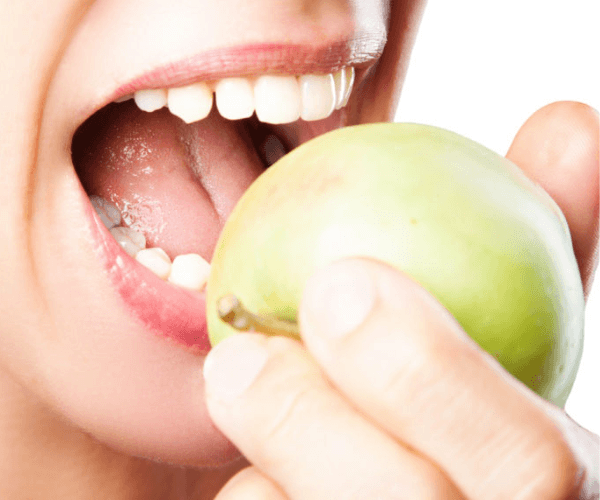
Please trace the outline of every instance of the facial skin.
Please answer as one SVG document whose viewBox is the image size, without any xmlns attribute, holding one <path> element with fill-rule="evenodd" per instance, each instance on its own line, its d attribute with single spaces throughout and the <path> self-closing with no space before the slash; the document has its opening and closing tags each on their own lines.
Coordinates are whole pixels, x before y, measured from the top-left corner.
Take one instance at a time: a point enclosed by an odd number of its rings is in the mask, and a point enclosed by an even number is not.
<svg viewBox="0 0 600 500">
<path fill-rule="evenodd" d="M 112 101 L 121 89 L 158 68 L 164 83 L 203 78 L 188 67 L 177 78 L 164 69 L 193 57 L 202 65 L 204 55 L 220 48 L 288 44 L 312 49 L 357 39 L 367 40 L 354 45 L 359 49 L 362 85 L 355 91 L 346 116 L 338 124 L 391 119 L 422 6 L 419 2 L 396 3 L 390 15 L 384 2 L 307 1 L 215 2 L 182 1 L 166 2 L 100 0 L 96 2 L 62 0 L 44 6 L 44 16 L 31 18 L 31 12 L 41 9 L 39 2 L 3 3 L 6 25 L 2 54 L 4 68 L 0 80 L 3 93 L 20 97 L 2 102 L 2 266 L 0 362 L 3 392 L 28 405 L 5 406 L 3 419 L 24 436 L 43 419 L 57 441 L 72 435 L 61 453 L 68 456 L 66 449 L 109 454 L 96 440 L 127 455 L 149 457 L 178 464 L 217 465 L 237 457 L 237 451 L 212 424 L 205 410 L 201 372 L 204 356 L 193 353 L 149 330 L 124 306 L 98 256 L 88 204 L 72 162 L 70 151 L 74 132 L 95 111 Z M 268 67 L 243 68 L 243 62 L 228 72 L 266 72 Z M 391 33 L 383 57 L 382 52 L 387 30 Z"/>
<path fill-rule="evenodd" d="M 269 72 L 274 63 L 282 72 L 290 53 L 283 50 L 276 62 L 254 62 L 250 70 L 234 59 L 230 69 L 206 55 L 227 47 L 255 47 L 260 55 L 267 45 L 303 47 L 309 51 L 359 39 L 357 86 L 346 111 L 315 127 L 311 133 L 321 133 L 329 127 L 392 119 L 423 6 L 422 2 L 347 1 L 273 0 L 169 1 L 67 0 L 10 2 L 2 0 L 3 38 L 1 49 L 0 89 L 6 98 L 0 104 L 0 161 L 3 181 L 0 190 L 0 246 L 2 281 L 0 291 L 0 479 L 0 498 L 42 498 L 50 491 L 63 498 L 98 498 L 101 491 L 109 498 L 176 498 L 178 487 L 194 497 L 194 487 L 203 492 L 194 498 L 212 498 L 223 482 L 244 463 L 239 462 L 215 472 L 185 470 L 178 466 L 221 466 L 239 457 L 237 447 L 213 423 L 206 408 L 202 372 L 205 356 L 156 334 L 125 303 L 107 269 L 108 259 L 98 239 L 89 204 L 73 164 L 71 149 L 74 133 L 84 121 L 115 98 L 137 87 L 181 84 L 211 76 Z M 593 239 L 579 237 L 576 248 L 586 285 L 590 283 L 596 247 Z M 579 221 L 576 230 L 582 236 L 597 228 L 597 211 L 585 219 L 575 207 L 567 219 Z M 539 166 L 525 140 L 513 144 L 513 159 Z M 259 172 L 243 171 L 245 180 L 235 187 L 237 197 Z M 315 56 L 315 67 L 325 72 L 338 67 Z M 594 193 L 582 190 L 586 208 L 593 205 Z M 307 134 L 291 125 L 286 132 L 292 137 L 303 137 Z M 224 201 L 224 215 L 235 204 L 235 195 Z M 551 195 L 561 198 L 560 186 L 549 183 Z M 210 258 L 211 242 L 202 250 Z"/>
</svg>

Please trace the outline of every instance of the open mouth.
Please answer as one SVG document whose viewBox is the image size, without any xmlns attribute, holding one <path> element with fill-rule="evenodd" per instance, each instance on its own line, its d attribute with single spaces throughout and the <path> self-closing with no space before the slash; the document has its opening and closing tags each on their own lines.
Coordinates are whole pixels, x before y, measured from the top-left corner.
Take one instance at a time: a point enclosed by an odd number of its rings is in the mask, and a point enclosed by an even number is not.
<svg viewBox="0 0 600 500">
<path fill-rule="evenodd" d="M 148 328 L 198 352 L 206 352 L 210 347 L 207 334 L 204 289 L 209 273 L 212 254 L 222 227 L 236 202 L 250 184 L 280 157 L 309 139 L 345 124 L 345 108 L 351 95 L 355 78 L 359 81 L 367 71 L 364 65 L 341 64 L 337 62 L 330 72 L 290 74 L 278 72 L 186 81 L 184 85 L 124 87 L 111 103 L 96 112 L 79 127 L 72 140 L 72 159 L 82 184 L 90 200 L 89 214 L 97 252 L 113 284 L 131 313 Z"/>
</svg>

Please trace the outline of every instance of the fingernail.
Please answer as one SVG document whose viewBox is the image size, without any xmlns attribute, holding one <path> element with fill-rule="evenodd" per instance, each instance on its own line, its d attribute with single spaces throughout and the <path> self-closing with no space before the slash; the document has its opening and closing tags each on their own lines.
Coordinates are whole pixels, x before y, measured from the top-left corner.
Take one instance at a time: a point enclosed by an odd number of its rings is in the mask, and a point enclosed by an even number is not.
<svg viewBox="0 0 600 500">
<path fill-rule="evenodd" d="M 357 329 L 369 315 L 374 306 L 376 298 L 376 289 L 369 272 L 364 268 L 364 264 L 356 260 L 347 260 L 337 262 L 318 272 L 308 280 L 303 297 L 303 321 L 309 323 L 309 328 L 317 330 L 319 334 L 333 338 L 340 338 Z"/>
<path fill-rule="evenodd" d="M 240 396 L 245 390 L 249 388 L 262 370 L 268 359 L 268 352 L 266 348 L 256 337 L 245 334 L 238 334 L 223 341 L 211 350 L 205 360 L 203 371 L 207 394 L 224 402 L 231 401 Z"/>
</svg>

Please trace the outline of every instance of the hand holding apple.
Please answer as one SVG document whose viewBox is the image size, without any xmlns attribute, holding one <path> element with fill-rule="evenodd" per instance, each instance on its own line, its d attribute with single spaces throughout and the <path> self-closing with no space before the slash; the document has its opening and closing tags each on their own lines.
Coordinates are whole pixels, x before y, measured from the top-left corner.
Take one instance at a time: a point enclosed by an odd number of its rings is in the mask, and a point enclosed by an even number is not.
<svg viewBox="0 0 600 500">
<path fill-rule="evenodd" d="M 220 343 L 209 354 L 204 367 L 208 407 L 214 422 L 253 464 L 231 479 L 216 500 L 237 500 L 248 497 L 269 499 L 392 498 L 497 498 L 598 500 L 599 438 L 577 425 L 558 407 L 548 403 L 516 381 L 464 334 L 458 324 L 434 298 L 403 273 L 371 259 L 346 259 L 317 271 L 307 283 L 299 313 L 302 344 L 287 338 L 250 334 L 234 335 Z M 575 103 L 557 103 L 536 113 L 519 132 L 508 154 L 558 200 L 570 224 L 585 290 L 591 286 L 598 241 L 598 115 L 589 108 Z M 556 136 L 580 146 L 575 154 L 561 155 Z M 342 323 L 330 319 L 341 306 Z"/>
<path fill-rule="evenodd" d="M 404 271 L 434 295 L 458 321 L 464 330 L 516 377 L 546 399 L 563 406 L 576 375 L 582 345 L 584 296 L 566 221 L 557 205 L 510 161 L 465 138 L 438 128 L 412 124 L 377 124 L 341 129 L 315 139 L 282 158 L 255 182 L 239 202 L 226 225 L 215 252 L 207 292 L 209 331 L 213 345 L 237 330 L 219 320 L 215 305 L 220 298 L 233 293 L 252 313 L 280 320 L 279 333 L 295 332 L 286 322 L 295 321 L 302 291 L 309 276 L 322 266 L 344 257 L 357 256 L 376 258 Z M 255 325 L 254 329 L 265 332 L 266 328 Z"/>
</svg>

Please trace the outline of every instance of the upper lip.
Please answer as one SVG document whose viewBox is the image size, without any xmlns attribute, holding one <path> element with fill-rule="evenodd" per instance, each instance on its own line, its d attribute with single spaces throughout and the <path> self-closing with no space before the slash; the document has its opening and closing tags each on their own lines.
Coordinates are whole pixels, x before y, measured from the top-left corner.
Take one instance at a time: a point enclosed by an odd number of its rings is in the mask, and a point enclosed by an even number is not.
<svg viewBox="0 0 600 500">
<path fill-rule="evenodd" d="M 368 70 L 382 54 L 386 41 L 384 33 L 369 35 L 365 34 L 349 39 L 318 45 L 279 43 L 267 43 L 219 48 L 192 55 L 183 59 L 159 65 L 121 83 L 82 112 L 81 123 L 96 111 L 118 98 L 146 88 L 160 88 L 181 86 L 196 81 L 207 81 L 236 76 L 248 76 L 268 73 L 281 74 L 323 74 L 335 72 L 343 67 L 352 66 L 357 70 L 356 80 L 357 84 Z"/>
<path fill-rule="evenodd" d="M 320 46 L 296 44 L 268 43 L 216 49 L 192 56 L 186 59 L 158 67 L 120 86 L 114 93 L 114 98 L 145 88 L 175 87 L 202 80 L 214 80 L 234 76 L 245 76 L 268 73 L 293 74 L 321 74 L 330 73 L 346 66 L 363 67 L 368 65 L 380 56 L 383 50 L 385 40 L 368 37 L 361 37 Z"/>
</svg>

